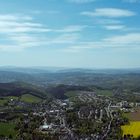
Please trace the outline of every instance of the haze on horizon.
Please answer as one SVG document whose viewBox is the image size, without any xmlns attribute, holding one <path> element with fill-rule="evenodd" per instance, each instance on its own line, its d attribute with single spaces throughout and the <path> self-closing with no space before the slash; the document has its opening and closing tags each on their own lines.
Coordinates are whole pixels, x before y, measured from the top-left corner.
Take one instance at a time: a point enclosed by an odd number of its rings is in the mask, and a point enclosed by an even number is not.
<svg viewBox="0 0 140 140">
<path fill-rule="evenodd" d="M 0 66 L 24 66 L 28 67 L 37 66 L 73 67 L 80 68 L 140 68 L 140 10 L 140 0 L 69 0 L 41 0 L 37 1 L 33 0 L 1 0 L 0 3 Z"/>
</svg>

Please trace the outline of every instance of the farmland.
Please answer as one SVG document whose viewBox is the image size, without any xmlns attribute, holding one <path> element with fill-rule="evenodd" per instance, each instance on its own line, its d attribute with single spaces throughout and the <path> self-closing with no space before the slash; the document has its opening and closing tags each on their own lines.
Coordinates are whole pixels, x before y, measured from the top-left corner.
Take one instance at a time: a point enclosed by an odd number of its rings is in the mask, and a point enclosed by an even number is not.
<svg viewBox="0 0 140 140">
<path fill-rule="evenodd" d="M 125 116 L 131 121 L 140 121 L 140 108 L 135 109 L 136 111 L 135 112 L 125 113 Z"/>
<path fill-rule="evenodd" d="M 8 97 L 4 97 L 0 98 L 0 106 L 3 106 L 8 103 L 9 100 L 12 99 L 17 100 L 19 98 L 15 96 L 6 96 Z"/>
<path fill-rule="evenodd" d="M 5 104 L 9 104 L 8 103 L 11 99 L 16 100 L 17 100 L 29 103 L 37 103 L 41 101 L 41 98 L 34 96 L 30 94 L 25 94 L 23 95 L 18 97 L 14 96 L 9 96 L 0 98 L 0 106 L 4 106 Z"/>
<path fill-rule="evenodd" d="M 129 119 L 130 123 L 131 124 L 127 125 L 121 127 L 123 132 L 123 135 L 127 135 L 128 134 L 133 135 L 134 138 L 135 136 L 135 138 L 139 136 L 140 136 L 140 130 L 139 132 L 140 128 L 140 108 L 135 108 L 135 111 L 133 112 L 126 113 L 122 114 L 125 115 L 123 116 Z"/>
<path fill-rule="evenodd" d="M 98 90 L 100 89 L 96 90 L 97 94 L 101 95 L 112 96 L 112 91 L 110 90 Z"/>
<path fill-rule="evenodd" d="M 128 134 L 133 135 L 134 138 L 138 137 L 139 135 L 140 137 L 140 130 L 139 132 L 140 128 L 140 121 L 131 121 L 129 125 L 125 125 L 121 127 L 123 131 L 123 135 L 127 135 Z"/>
<path fill-rule="evenodd" d="M 1 98 L 0 101 L 0 106 L 2 106 L 7 103 L 7 102 L 8 101 L 3 98 Z"/>
<path fill-rule="evenodd" d="M 70 98 L 73 97 L 77 96 L 79 92 L 80 91 L 69 91 L 65 93 L 66 96 Z"/>
<path fill-rule="evenodd" d="M 29 103 L 37 103 L 41 101 L 41 99 L 35 96 L 28 94 L 23 95 L 21 97 L 21 101 L 23 101 Z"/>
<path fill-rule="evenodd" d="M 7 123 L 0 122 L 0 135 L 4 135 L 9 137 L 11 135 L 13 137 L 15 137 L 16 133 L 15 129 L 14 131 L 15 126 L 12 122 L 10 123 L 7 122 Z"/>
</svg>

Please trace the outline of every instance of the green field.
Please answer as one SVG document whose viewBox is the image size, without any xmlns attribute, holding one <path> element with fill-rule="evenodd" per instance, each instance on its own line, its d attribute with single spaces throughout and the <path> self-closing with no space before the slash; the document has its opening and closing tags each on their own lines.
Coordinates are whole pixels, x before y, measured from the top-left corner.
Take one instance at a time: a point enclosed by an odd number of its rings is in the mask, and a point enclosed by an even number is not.
<svg viewBox="0 0 140 140">
<path fill-rule="evenodd" d="M 80 91 L 68 91 L 70 92 L 66 92 L 65 95 L 70 98 L 73 97 L 77 96 L 79 92 Z"/>
<path fill-rule="evenodd" d="M 28 94 L 24 94 L 26 95 L 22 95 L 20 100 L 28 103 L 37 103 L 41 102 L 41 98 Z"/>
<path fill-rule="evenodd" d="M 112 91 L 110 90 L 96 90 L 96 92 L 98 95 L 111 96 L 112 96 Z"/>
<path fill-rule="evenodd" d="M 4 98 L 1 98 L 0 101 L 0 106 L 3 106 L 6 102 L 7 104 L 8 100 Z"/>
<path fill-rule="evenodd" d="M 123 116 L 127 118 L 131 121 L 140 121 L 140 108 L 135 108 L 135 111 L 134 112 L 124 113 L 123 112 Z"/>
<path fill-rule="evenodd" d="M 16 136 L 16 131 L 14 130 L 15 126 L 16 125 L 11 122 L 12 123 L 6 123 L 0 122 L 0 135 L 8 136 L 9 138 L 9 135 L 13 135 L 11 136 L 14 137 Z"/>
<path fill-rule="evenodd" d="M 37 103 L 41 101 L 41 98 L 28 94 L 25 94 L 20 97 L 13 96 L 9 96 L 1 98 L 0 99 L 0 106 L 4 106 L 7 102 L 8 104 L 8 100 L 9 101 L 12 99 L 16 100 L 20 99 L 22 101 L 29 103 Z"/>
<path fill-rule="evenodd" d="M 7 102 L 8 104 L 8 101 L 11 99 L 18 100 L 18 97 L 14 96 L 6 96 L 8 97 L 4 97 L 0 98 L 0 106 L 4 106 Z"/>
<path fill-rule="evenodd" d="M 18 100 L 18 97 L 16 96 L 6 96 L 8 97 L 4 97 L 9 100 L 11 99 Z"/>
<path fill-rule="evenodd" d="M 129 125 L 127 125 L 121 126 L 123 133 L 123 135 L 127 135 L 128 134 L 133 135 L 134 138 L 138 138 L 136 137 L 140 136 L 140 121 L 131 121 Z"/>
</svg>

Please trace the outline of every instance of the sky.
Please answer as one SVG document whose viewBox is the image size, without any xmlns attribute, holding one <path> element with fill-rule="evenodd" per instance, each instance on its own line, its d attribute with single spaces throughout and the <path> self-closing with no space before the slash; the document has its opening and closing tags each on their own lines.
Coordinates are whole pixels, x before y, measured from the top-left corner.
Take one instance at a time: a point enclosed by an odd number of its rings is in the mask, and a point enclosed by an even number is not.
<svg viewBox="0 0 140 140">
<path fill-rule="evenodd" d="M 41 66 L 70 67 L 75 68 L 140 68 L 140 0 L 1 0 L 0 3 L 0 66 L 22 66 L 24 67 Z"/>
</svg>

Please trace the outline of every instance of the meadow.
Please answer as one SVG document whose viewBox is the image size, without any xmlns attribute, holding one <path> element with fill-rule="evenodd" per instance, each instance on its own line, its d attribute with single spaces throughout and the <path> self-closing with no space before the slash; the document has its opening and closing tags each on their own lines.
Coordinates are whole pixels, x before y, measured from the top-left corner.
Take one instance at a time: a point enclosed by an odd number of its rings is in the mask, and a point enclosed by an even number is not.
<svg viewBox="0 0 140 140">
<path fill-rule="evenodd" d="M 130 121 L 140 121 L 140 108 L 136 108 L 134 112 L 126 113 L 127 116 Z"/>
<path fill-rule="evenodd" d="M 111 90 L 98 90 L 100 89 L 96 90 L 96 92 L 98 95 L 111 96 L 113 95 Z"/>
<path fill-rule="evenodd" d="M 8 101 L 10 101 L 12 99 L 16 100 L 20 99 L 18 100 L 28 103 L 39 103 L 41 100 L 41 98 L 34 96 L 30 94 L 25 94 L 19 97 L 13 96 L 9 96 L 1 98 L 0 99 L 0 106 L 6 106 L 4 105 L 8 103 Z"/>
<path fill-rule="evenodd" d="M 28 103 L 37 103 L 41 102 L 41 99 L 35 96 L 29 94 L 25 94 L 23 95 L 22 95 L 20 100 Z"/>
<path fill-rule="evenodd" d="M 10 123 L 6 122 L 8 123 L 0 122 L 0 135 L 4 135 L 9 137 L 10 134 L 13 138 L 14 137 L 16 136 L 16 132 L 14 128 L 15 128 L 15 124 L 11 122 Z"/>
</svg>

